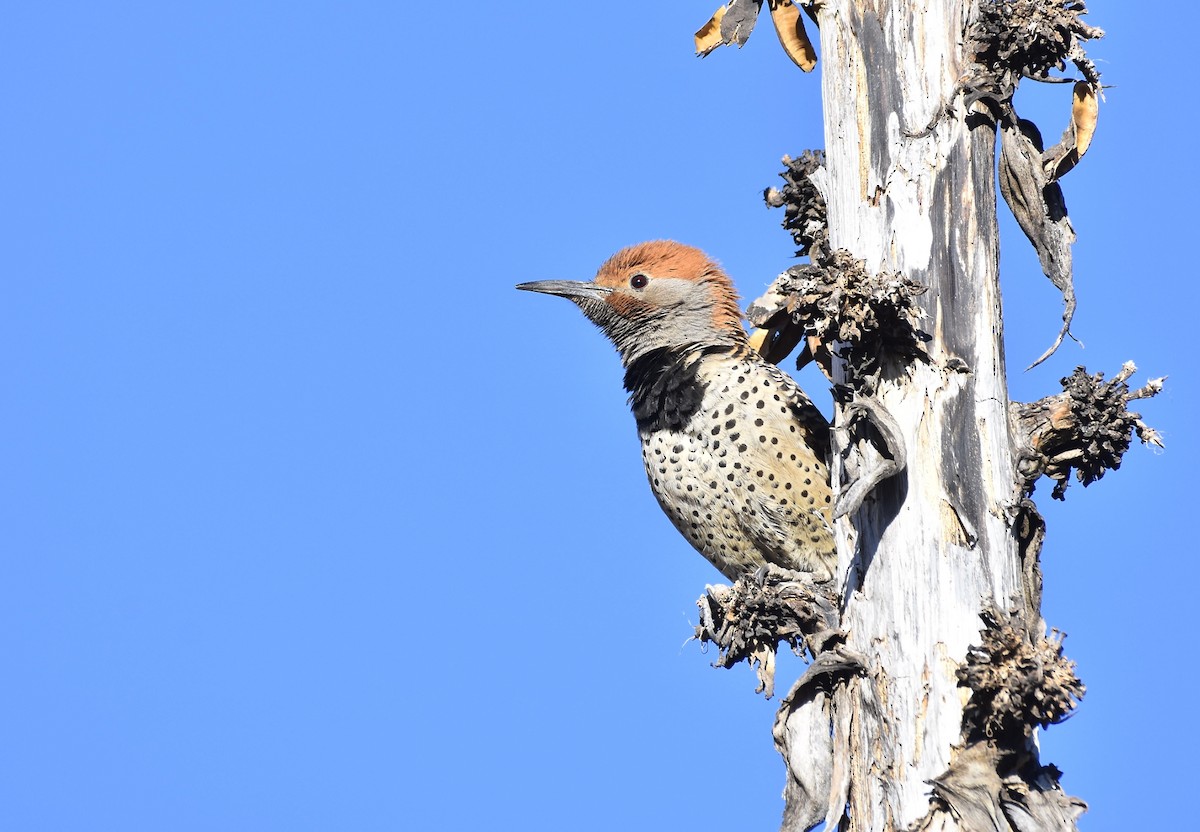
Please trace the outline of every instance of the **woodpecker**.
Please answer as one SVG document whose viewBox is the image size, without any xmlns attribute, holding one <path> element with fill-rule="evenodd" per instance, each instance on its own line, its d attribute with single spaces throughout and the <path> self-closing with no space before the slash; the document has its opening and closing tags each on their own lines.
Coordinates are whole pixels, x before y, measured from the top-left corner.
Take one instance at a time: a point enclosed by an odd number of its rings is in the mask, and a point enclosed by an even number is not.
<svg viewBox="0 0 1200 832">
<path fill-rule="evenodd" d="M 571 299 L 615 345 L 625 368 L 624 384 L 636 422 L 649 484 L 663 511 L 685 538 L 727 578 L 736 580 L 768 564 L 810 573 L 815 581 L 831 580 L 837 560 L 832 528 L 832 496 L 828 474 L 829 424 L 793 379 L 754 351 L 742 326 L 737 294 L 726 273 L 701 250 L 672 241 L 651 241 L 623 249 L 604 262 L 593 281 L 549 280 L 518 284 L 517 288 Z"/>
</svg>

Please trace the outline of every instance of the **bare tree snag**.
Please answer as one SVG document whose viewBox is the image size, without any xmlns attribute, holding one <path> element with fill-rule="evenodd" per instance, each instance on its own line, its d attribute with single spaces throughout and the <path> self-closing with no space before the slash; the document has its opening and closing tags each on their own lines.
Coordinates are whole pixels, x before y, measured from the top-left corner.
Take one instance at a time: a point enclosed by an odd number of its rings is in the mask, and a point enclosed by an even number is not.
<svg viewBox="0 0 1200 832">
<path fill-rule="evenodd" d="M 783 187 L 763 193 L 768 206 L 785 208 L 783 224 L 809 262 L 786 270 L 748 310 L 755 348 L 777 363 L 800 346 L 799 363 L 815 360 L 833 383 L 835 417 L 832 436 L 839 569 L 834 588 L 815 587 L 806 576 L 770 571 L 707 591 L 696 637 L 718 645 L 718 667 L 746 660 L 758 666 L 760 691 L 773 692 L 775 651 L 781 643 L 812 657 L 811 666 L 780 703 L 773 736 L 787 767 L 783 830 L 919 830 L 1026 832 L 1073 829 L 1086 804 L 1060 790 L 1058 769 L 1040 762 L 1035 732 L 1068 717 L 1085 690 L 1041 616 L 1040 554 L 1046 526 L 1030 496 L 1042 475 L 1056 480 L 1053 496 L 1061 498 L 1072 470 L 1085 486 L 1119 465 L 1135 434 L 1147 445 L 1162 442 L 1128 403 L 1161 391 L 1162 378 L 1130 391 L 1131 362 L 1109 381 L 1079 369 L 1063 381 L 1064 392 L 1029 404 L 1009 404 L 998 269 L 996 141 L 1001 136 L 1000 189 L 1064 302 L 1063 326 L 1046 357 L 1068 336 L 1075 303 L 1070 250 L 1075 237 L 1058 180 L 1078 165 L 1095 132 L 1100 77 L 1081 44 L 1104 33 L 1081 21 L 1081 0 L 812 0 L 799 4 L 820 27 L 826 149 L 784 158 Z M 1045 150 L 1037 126 L 1018 117 L 1011 98 L 1021 79 L 1066 82 L 1049 74 L 1070 64 L 1084 77 L 1073 84 L 1069 124 L 1059 143 Z M 733 0 L 705 26 L 708 47 L 745 42 L 762 2 Z"/>
<path fill-rule="evenodd" d="M 826 122 L 827 209 L 830 245 L 864 261 L 867 274 L 896 273 L 927 288 L 915 301 L 923 310 L 928 362 L 885 357 L 874 395 L 898 425 L 906 453 L 905 476 L 884 482 L 854 515 L 838 522 L 844 592 L 842 627 L 849 648 L 866 657 L 867 674 L 837 687 L 831 698 L 835 767 L 844 773 L 833 781 L 825 822 L 868 831 L 911 827 L 930 812 L 930 782 L 951 769 L 964 717 L 957 672 L 978 635 L 982 608 L 1023 603 L 1019 551 L 1010 526 L 1014 480 L 1002 346 L 993 170 L 996 134 L 990 120 L 957 113 L 923 136 L 907 137 L 906 128 L 929 123 L 967 65 L 961 41 L 969 9 L 958 3 L 932 1 L 921 12 L 908 3 L 825 2 L 819 9 Z M 838 364 L 839 382 L 854 386 L 845 364 Z M 836 477 L 854 464 L 834 459 Z"/>
</svg>

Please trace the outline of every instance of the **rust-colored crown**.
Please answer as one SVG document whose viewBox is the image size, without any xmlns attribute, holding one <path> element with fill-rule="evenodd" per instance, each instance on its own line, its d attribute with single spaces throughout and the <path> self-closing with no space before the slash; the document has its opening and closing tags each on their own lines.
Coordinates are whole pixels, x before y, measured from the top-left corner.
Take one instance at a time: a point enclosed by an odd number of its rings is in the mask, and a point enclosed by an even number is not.
<svg viewBox="0 0 1200 832">
<path fill-rule="evenodd" d="M 675 278 L 693 281 L 705 285 L 712 300 L 713 312 L 712 324 L 719 330 L 743 332 L 738 295 L 730 279 L 716 262 L 700 249 L 670 240 L 655 240 L 634 245 L 619 251 L 601 266 L 595 279 L 596 284 L 612 288 L 626 286 L 634 274 L 643 273 L 652 278 Z M 609 302 L 621 302 L 614 297 Z"/>
</svg>

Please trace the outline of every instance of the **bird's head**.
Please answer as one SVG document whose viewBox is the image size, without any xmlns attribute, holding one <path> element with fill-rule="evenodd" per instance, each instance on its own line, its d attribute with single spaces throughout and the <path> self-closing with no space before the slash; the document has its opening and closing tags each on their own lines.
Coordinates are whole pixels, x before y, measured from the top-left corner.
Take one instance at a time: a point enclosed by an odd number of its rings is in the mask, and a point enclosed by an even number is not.
<svg viewBox="0 0 1200 832">
<path fill-rule="evenodd" d="M 686 349 L 695 346 L 737 345 L 746 341 L 737 295 L 729 278 L 713 260 L 697 248 L 670 241 L 652 241 L 622 249 L 602 265 L 593 281 L 550 280 L 518 284 L 518 289 L 562 296 L 575 302 L 589 319 L 602 328 L 617 348 L 625 365 L 654 349 Z"/>
</svg>

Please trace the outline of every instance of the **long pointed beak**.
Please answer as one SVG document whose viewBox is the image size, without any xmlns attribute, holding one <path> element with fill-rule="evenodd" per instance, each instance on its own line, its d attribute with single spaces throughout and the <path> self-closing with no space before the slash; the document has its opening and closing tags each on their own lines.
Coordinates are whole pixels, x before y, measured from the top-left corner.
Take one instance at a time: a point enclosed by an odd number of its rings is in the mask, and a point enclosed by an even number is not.
<svg viewBox="0 0 1200 832">
<path fill-rule="evenodd" d="M 520 290 L 551 294 L 574 300 L 581 299 L 602 300 L 612 292 L 611 288 L 593 282 L 556 280 L 546 280 L 519 284 L 514 287 Z"/>
</svg>

